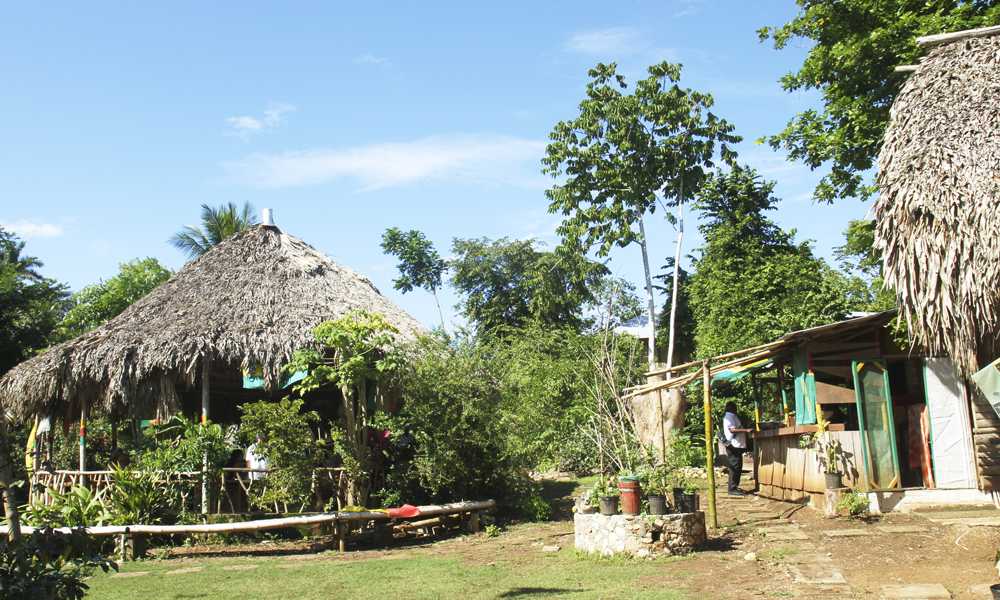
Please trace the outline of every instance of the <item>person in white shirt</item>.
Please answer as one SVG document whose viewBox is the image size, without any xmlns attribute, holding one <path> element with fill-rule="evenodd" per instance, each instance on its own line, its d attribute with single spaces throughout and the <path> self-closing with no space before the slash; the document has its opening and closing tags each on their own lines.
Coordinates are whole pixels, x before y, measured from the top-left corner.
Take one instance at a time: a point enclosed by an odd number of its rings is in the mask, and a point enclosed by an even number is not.
<svg viewBox="0 0 1000 600">
<path fill-rule="evenodd" d="M 263 440 L 261 435 L 257 434 L 255 438 L 255 443 L 248 447 L 245 454 L 246 462 L 246 467 L 251 470 L 249 477 L 252 482 L 264 478 L 267 473 L 260 471 L 268 468 L 268 463 L 267 459 L 258 448 Z"/>
<path fill-rule="evenodd" d="M 727 443 L 726 447 L 729 459 L 729 473 L 728 492 L 730 496 L 742 496 L 747 495 L 739 487 L 742 472 L 743 454 L 746 448 L 746 434 L 752 430 L 743 428 L 741 421 L 736 413 L 737 409 L 736 404 L 731 401 L 726 404 L 726 411 L 723 421 L 723 432 Z"/>
</svg>

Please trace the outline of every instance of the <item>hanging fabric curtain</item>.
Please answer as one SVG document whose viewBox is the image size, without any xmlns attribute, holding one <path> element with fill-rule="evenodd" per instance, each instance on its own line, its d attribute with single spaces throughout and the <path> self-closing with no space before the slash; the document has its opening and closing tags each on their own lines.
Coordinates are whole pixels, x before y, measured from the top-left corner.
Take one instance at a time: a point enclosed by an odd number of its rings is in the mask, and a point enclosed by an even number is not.
<svg viewBox="0 0 1000 600">
<path fill-rule="evenodd" d="M 247 371 L 243 370 L 243 389 L 264 389 L 264 384 L 263 371 L 261 366 L 257 365 L 254 372 L 251 376 Z M 282 377 L 280 382 L 279 389 L 284 389 L 303 379 L 308 373 L 308 371 L 299 371 L 294 374 Z"/>
</svg>

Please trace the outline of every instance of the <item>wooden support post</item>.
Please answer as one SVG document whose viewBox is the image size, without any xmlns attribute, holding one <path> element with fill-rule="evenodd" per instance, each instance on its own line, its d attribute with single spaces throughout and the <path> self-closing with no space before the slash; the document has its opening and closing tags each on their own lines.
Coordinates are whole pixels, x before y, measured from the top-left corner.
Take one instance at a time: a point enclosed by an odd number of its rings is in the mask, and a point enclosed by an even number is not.
<svg viewBox="0 0 1000 600">
<path fill-rule="evenodd" d="M 146 557 L 146 553 L 148 541 L 148 535 L 135 533 L 127 533 L 122 536 L 123 559 L 127 561 L 133 561 L 142 559 Z"/>
<path fill-rule="evenodd" d="M 712 423 L 710 395 L 711 380 L 710 371 L 710 361 L 706 360 L 703 365 L 704 406 L 705 420 L 706 462 L 706 470 L 708 481 L 709 515 L 711 527 L 718 528 L 714 464 L 715 450 L 715 440 Z"/>
<path fill-rule="evenodd" d="M 469 514 L 468 525 L 468 531 L 471 533 L 477 533 L 480 531 L 480 527 L 479 512 L 472 512 Z"/>
<path fill-rule="evenodd" d="M 8 539 L 12 542 L 21 542 L 20 520 L 17 502 L 11 486 L 13 481 L 12 472 L 12 466 L 6 413 L 0 408 L 0 487 L 2 492 L 8 530 Z"/>
<path fill-rule="evenodd" d="M 209 415 L 210 383 L 210 372 L 212 360 L 210 355 L 206 354 L 203 359 L 201 425 L 204 427 L 207 423 Z M 203 515 L 209 512 L 207 479 L 208 467 L 208 456 L 206 452 L 203 456 L 201 483 L 201 508 Z"/>
<path fill-rule="evenodd" d="M 781 394 L 783 408 L 784 426 L 787 427 L 790 425 L 789 418 L 788 402 L 786 388 L 784 378 L 784 365 L 782 362 L 778 362 L 777 366 L 779 387 Z"/>
<path fill-rule="evenodd" d="M 336 524 L 336 534 L 338 541 L 338 548 L 340 552 L 345 552 L 346 550 L 347 522 L 339 521 Z"/>
<path fill-rule="evenodd" d="M 81 410 L 79 436 L 79 469 L 81 472 L 86 471 L 86 423 L 88 414 L 87 407 L 87 403 L 85 398 L 81 398 Z"/>
<path fill-rule="evenodd" d="M 754 398 L 755 416 L 755 429 L 760 432 L 761 408 L 761 398 L 758 385 L 756 373 L 751 373 L 752 386 Z"/>
</svg>

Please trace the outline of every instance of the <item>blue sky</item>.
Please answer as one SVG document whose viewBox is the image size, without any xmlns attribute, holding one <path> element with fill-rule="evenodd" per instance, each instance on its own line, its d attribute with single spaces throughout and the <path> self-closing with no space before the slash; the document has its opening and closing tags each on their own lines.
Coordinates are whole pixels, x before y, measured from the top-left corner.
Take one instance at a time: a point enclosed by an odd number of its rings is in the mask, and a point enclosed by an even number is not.
<svg viewBox="0 0 1000 600">
<path fill-rule="evenodd" d="M 421 290 L 402 295 L 392 289 L 396 261 L 380 252 L 380 237 L 385 228 L 420 229 L 448 256 L 452 237 L 535 238 L 554 247 L 559 216 L 548 213 L 544 192 L 554 181 L 540 172 L 547 136 L 557 122 L 574 118 L 588 82 L 587 71 L 599 62 L 617 62 L 630 83 L 645 75 L 645 67 L 665 60 L 683 63 L 681 85 L 714 95 L 716 112 L 744 136 L 739 159 L 775 181 L 782 203 L 773 216 L 784 229 L 798 229 L 798 239 L 814 239 L 817 253 L 828 258 L 850 219 L 862 218 L 868 207 L 858 202 L 814 205 L 810 194 L 819 175 L 752 141 L 778 131 L 796 113 L 819 106 L 816 93 L 783 93 L 777 79 L 802 63 L 805 49 L 796 45 L 778 53 L 757 40 L 757 28 L 786 22 L 797 12 L 793 1 L 668 0 L 659 2 L 353 3 L 314 2 L 4 3 L 0 30 L 0 223 L 28 242 L 25 251 L 46 263 L 41 273 L 78 288 L 118 273 L 118 264 L 147 255 L 176 270 L 185 260 L 166 240 L 184 224 L 198 224 L 200 204 L 244 203 L 274 209 L 276 225 L 369 277 L 381 291 L 428 326 L 438 321 L 432 297 Z M 673 251 L 676 233 L 656 215 L 647 222 L 652 266 L 659 267 Z M 609 266 L 615 273 L 642 285 L 640 250 L 635 246 L 614 252 Z M 700 244 L 693 221 L 688 220 L 683 247 L 687 254 Z M 450 289 L 441 298 L 448 315 L 456 300 Z"/>
</svg>

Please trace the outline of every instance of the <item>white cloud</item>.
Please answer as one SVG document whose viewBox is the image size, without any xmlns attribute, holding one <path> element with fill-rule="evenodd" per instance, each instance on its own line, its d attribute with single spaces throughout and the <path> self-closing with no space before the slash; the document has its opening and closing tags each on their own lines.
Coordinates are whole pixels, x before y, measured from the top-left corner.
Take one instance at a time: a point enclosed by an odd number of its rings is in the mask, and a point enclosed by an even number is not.
<svg viewBox="0 0 1000 600">
<path fill-rule="evenodd" d="M 240 137 L 243 141 L 248 141 L 251 135 L 274 129 L 287 124 L 286 114 L 295 110 L 295 106 L 279 102 L 270 102 L 264 112 L 263 120 L 247 116 L 232 117 L 225 120 L 235 129 L 224 135 Z"/>
<path fill-rule="evenodd" d="M 386 68 L 392 67 L 392 63 L 384 58 L 379 58 L 369 54 L 354 58 L 353 63 L 367 64 L 371 64 Z"/>
<path fill-rule="evenodd" d="M 645 48 L 649 44 L 641 39 L 638 32 L 630 28 L 617 27 L 601 30 L 578 33 L 570 37 L 563 47 L 569 51 L 587 55 L 616 56 L 631 54 Z"/>
<path fill-rule="evenodd" d="M 230 175 L 226 181 L 271 189 L 319 184 L 342 178 L 354 178 L 367 190 L 404 186 L 425 181 L 446 180 L 481 183 L 501 183 L 523 187 L 541 187 L 543 177 L 537 174 L 537 164 L 544 152 L 544 142 L 502 136 L 482 135 L 457 135 L 453 136 L 434 136 L 411 142 L 381 144 L 357 148 L 338 150 L 324 148 L 275 154 L 253 154 L 242 159 L 219 163 Z M 524 162 L 532 162 L 531 177 L 523 167 Z"/>
<path fill-rule="evenodd" d="M 63 229 L 59 226 L 41 222 L 37 219 L 33 220 L 23 220 L 11 223 L 0 222 L 0 226 L 7 230 L 15 232 L 20 238 L 45 238 L 58 237 L 63 234 Z"/>
</svg>

